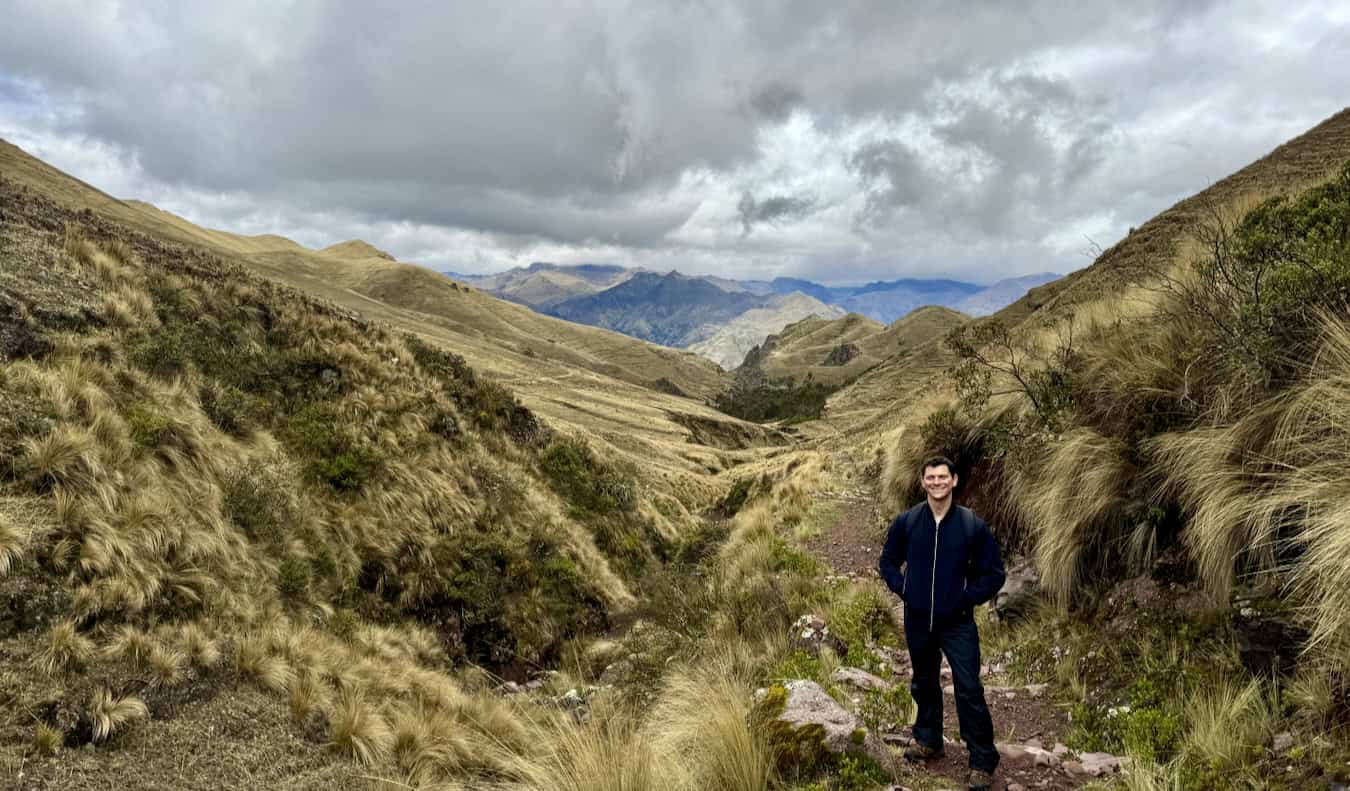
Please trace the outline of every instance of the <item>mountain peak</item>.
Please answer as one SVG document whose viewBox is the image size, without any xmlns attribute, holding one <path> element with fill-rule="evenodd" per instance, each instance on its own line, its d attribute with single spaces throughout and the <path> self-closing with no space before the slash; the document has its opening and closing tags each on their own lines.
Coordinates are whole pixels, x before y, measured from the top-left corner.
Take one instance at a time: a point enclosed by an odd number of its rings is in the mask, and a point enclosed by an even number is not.
<svg viewBox="0 0 1350 791">
<path fill-rule="evenodd" d="M 351 259 L 357 259 L 378 258 L 390 261 L 398 260 L 392 255 L 375 247 L 367 242 L 358 239 L 354 239 L 332 245 L 319 250 L 322 254 Z"/>
</svg>

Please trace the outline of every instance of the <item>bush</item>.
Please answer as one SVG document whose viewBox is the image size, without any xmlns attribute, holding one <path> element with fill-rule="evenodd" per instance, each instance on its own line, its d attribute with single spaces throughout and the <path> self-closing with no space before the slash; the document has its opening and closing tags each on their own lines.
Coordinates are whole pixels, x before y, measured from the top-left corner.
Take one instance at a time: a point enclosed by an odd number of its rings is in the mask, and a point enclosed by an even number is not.
<svg viewBox="0 0 1350 791">
<path fill-rule="evenodd" d="M 293 555 L 287 555 L 280 566 L 277 578 L 277 588 L 282 595 L 289 598 L 296 598 L 304 595 L 309 585 L 309 566 L 304 560 Z"/>
<path fill-rule="evenodd" d="M 172 435 L 175 425 L 173 419 L 157 411 L 154 403 L 146 401 L 137 401 L 127 407 L 125 415 L 129 431 L 134 441 L 143 447 L 152 449 L 161 445 Z"/>
<path fill-rule="evenodd" d="M 636 483 L 631 476 L 610 465 L 599 462 L 584 439 L 568 437 L 556 439 L 540 454 L 540 466 L 555 492 L 574 506 L 581 516 L 635 510 L 637 503 Z"/>
<path fill-rule="evenodd" d="M 213 381 L 202 385 L 198 396 L 203 412 L 221 431 L 237 438 L 244 437 L 254 430 L 266 425 L 270 411 L 266 401 L 232 386 Z"/>
<path fill-rule="evenodd" d="M 710 405 L 724 413 L 745 420 L 762 423 L 780 421 L 790 424 L 818 419 L 823 413 L 828 398 L 838 387 L 816 382 L 809 377 L 800 386 L 789 380 L 776 382 L 738 383 L 714 398 Z"/>
<path fill-rule="evenodd" d="M 278 469 L 259 462 L 251 462 L 229 474 L 222 482 L 223 512 L 251 539 L 273 545 L 281 544 L 293 529 L 300 525 L 302 518 L 299 505 L 295 498 L 292 483 L 284 473 Z"/>
<path fill-rule="evenodd" d="M 188 369 L 191 360 L 187 344 L 178 328 L 166 325 L 152 332 L 143 330 L 132 333 L 126 341 L 128 359 L 136 366 L 153 376 L 164 379 L 170 379 L 183 373 Z"/>
<path fill-rule="evenodd" d="M 381 471 L 384 461 L 383 456 L 344 424 L 333 405 L 325 402 L 319 402 L 308 406 L 290 418 L 283 427 L 280 436 L 287 447 L 305 462 L 307 471 L 316 481 L 324 483 L 341 492 L 356 492 Z"/>
</svg>

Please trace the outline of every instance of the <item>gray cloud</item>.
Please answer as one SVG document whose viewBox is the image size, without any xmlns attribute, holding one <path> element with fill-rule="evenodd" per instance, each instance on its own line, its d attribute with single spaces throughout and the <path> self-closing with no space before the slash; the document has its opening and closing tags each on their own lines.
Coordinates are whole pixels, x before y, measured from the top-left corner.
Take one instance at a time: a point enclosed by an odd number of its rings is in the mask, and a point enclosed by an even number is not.
<svg viewBox="0 0 1350 791">
<path fill-rule="evenodd" d="M 548 8 L 518 0 L 490 4 L 411 2 L 399 5 L 244 2 L 222 5 L 154 2 L 92 7 L 53 0 L 13 0 L 0 31 L 0 131 L 104 186 L 154 200 L 205 224 L 285 232 L 320 242 L 369 233 L 403 256 L 499 268 L 526 256 L 675 263 L 727 274 L 798 274 L 859 281 L 937 270 L 980 279 L 1082 265 L 1075 240 L 1088 231 L 1105 244 L 1177 199 L 1227 174 L 1342 107 L 1346 97 L 1330 75 L 1350 70 L 1350 19 L 1335 3 L 1290 14 L 1264 4 L 1146 3 L 913 4 L 746 0 L 729 3 L 572 0 Z"/>
<path fill-rule="evenodd" d="M 749 191 L 745 191 L 737 205 L 744 234 L 748 235 L 755 225 L 767 223 L 772 224 L 799 219 L 811 213 L 816 205 L 815 198 L 808 196 L 776 195 L 757 200 Z"/>
</svg>

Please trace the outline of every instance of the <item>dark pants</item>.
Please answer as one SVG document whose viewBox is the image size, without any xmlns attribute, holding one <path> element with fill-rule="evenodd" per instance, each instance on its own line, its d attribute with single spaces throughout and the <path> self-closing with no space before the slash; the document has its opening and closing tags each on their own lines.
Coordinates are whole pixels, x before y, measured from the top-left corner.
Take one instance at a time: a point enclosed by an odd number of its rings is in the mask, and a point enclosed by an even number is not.
<svg viewBox="0 0 1350 791">
<path fill-rule="evenodd" d="M 913 671 L 911 694 L 917 706 L 917 720 L 912 730 L 915 742 L 935 748 L 942 747 L 943 707 L 940 673 L 941 655 L 945 654 L 951 668 L 961 737 L 968 747 L 970 768 L 993 772 L 1000 760 L 994 742 L 993 724 L 980 679 L 980 656 L 978 632 L 970 612 L 964 611 L 936 621 L 930 634 L 928 613 L 906 607 L 905 634 Z"/>
</svg>

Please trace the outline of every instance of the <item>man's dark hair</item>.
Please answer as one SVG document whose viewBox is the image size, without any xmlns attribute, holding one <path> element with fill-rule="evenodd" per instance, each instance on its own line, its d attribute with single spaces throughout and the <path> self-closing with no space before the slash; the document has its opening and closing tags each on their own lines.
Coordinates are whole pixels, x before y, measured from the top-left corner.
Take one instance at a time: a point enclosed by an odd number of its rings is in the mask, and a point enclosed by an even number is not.
<svg viewBox="0 0 1350 791">
<path fill-rule="evenodd" d="M 940 455 L 934 455 L 925 459 L 921 468 L 922 475 L 927 469 L 942 466 L 946 466 L 950 474 L 956 476 L 956 469 L 954 464 L 947 457 Z"/>
</svg>

